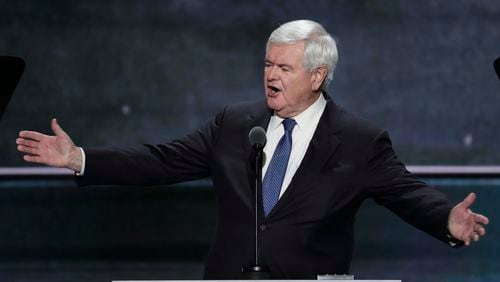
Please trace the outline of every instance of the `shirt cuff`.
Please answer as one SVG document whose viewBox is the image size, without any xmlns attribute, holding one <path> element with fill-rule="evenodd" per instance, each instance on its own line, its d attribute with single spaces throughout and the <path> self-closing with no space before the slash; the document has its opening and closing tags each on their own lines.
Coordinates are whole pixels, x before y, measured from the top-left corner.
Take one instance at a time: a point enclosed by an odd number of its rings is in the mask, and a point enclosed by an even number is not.
<svg viewBox="0 0 500 282">
<path fill-rule="evenodd" d="M 464 245 L 464 242 L 460 240 L 456 239 L 450 234 L 449 233 L 446 235 L 449 246 L 453 247 L 451 248 L 456 248 L 460 247 Z"/>
<path fill-rule="evenodd" d="M 85 171 L 86 158 L 85 153 L 82 147 L 77 147 L 80 149 L 82 156 L 82 161 L 81 168 L 80 172 L 76 172 L 76 176 L 83 176 Z"/>
</svg>

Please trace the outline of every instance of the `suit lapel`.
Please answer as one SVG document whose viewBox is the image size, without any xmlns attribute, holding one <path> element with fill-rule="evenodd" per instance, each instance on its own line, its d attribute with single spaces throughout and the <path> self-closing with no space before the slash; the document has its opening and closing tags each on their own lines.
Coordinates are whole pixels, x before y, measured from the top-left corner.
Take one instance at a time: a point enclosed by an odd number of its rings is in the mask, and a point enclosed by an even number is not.
<svg viewBox="0 0 500 282">
<path fill-rule="evenodd" d="M 317 171 L 321 171 L 334 154 L 340 142 L 336 135 L 339 129 L 336 122 L 338 114 L 337 106 L 331 100 L 327 100 L 327 104 L 324 112 L 319 122 L 312 139 L 307 149 L 306 153 L 289 186 L 267 218 L 271 218 L 279 215 L 280 211 L 286 210 L 288 205 L 293 204 L 293 199 L 290 197 L 295 193 L 300 193 L 300 189 L 305 189 L 310 186 L 306 184 L 311 181 L 311 172 Z"/>
</svg>

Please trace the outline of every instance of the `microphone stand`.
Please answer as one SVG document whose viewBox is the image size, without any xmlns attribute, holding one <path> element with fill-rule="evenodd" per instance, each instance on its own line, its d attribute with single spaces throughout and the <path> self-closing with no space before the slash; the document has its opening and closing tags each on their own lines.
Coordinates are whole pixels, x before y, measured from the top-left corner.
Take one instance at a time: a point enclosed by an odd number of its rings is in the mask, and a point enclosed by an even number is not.
<svg viewBox="0 0 500 282">
<path fill-rule="evenodd" d="M 257 152 L 255 166 L 256 170 L 255 195 L 254 199 L 255 216 L 255 253 L 254 264 L 250 266 L 242 267 L 242 278 L 249 280 L 266 280 L 270 279 L 270 275 L 269 268 L 263 265 L 259 265 L 259 261 L 258 252 L 259 248 L 258 241 L 258 231 L 259 207 L 258 202 L 259 194 L 262 190 L 262 170 L 263 148 L 261 144 L 256 144 L 255 148 Z"/>
</svg>

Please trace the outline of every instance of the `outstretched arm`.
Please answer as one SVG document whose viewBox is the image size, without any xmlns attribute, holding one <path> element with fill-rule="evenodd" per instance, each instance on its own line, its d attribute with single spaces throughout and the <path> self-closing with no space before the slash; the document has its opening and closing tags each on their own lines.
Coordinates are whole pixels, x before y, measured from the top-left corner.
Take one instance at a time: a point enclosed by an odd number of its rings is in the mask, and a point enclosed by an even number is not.
<svg viewBox="0 0 500 282">
<path fill-rule="evenodd" d="M 481 236 L 485 235 L 485 230 L 484 225 L 486 225 L 490 222 L 488 218 L 480 214 L 475 213 L 471 211 L 470 207 L 474 202 L 477 196 L 473 193 L 470 193 L 462 202 L 458 204 L 451 210 L 448 221 L 448 228 L 452 236 L 457 239 L 462 240 L 467 247 L 472 241 L 478 241 Z"/>
<path fill-rule="evenodd" d="M 19 134 L 19 138 L 16 139 L 17 149 L 24 154 L 23 160 L 34 163 L 39 163 L 55 167 L 62 167 L 70 169 L 76 172 L 80 172 L 82 168 L 82 157 L 80 149 L 76 147 L 71 139 L 57 123 L 56 119 L 52 119 L 51 126 L 52 130 L 55 135 L 52 136 L 33 131 L 21 131 Z"/>
</svg>

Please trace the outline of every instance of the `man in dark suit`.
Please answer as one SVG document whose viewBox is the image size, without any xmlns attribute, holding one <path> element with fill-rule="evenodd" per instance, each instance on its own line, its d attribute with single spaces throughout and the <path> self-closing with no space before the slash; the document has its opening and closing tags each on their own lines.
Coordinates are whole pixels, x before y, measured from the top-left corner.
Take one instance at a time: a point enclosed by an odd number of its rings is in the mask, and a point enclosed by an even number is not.
<svg viewBox="0 0 500 282">
<path fill-rule="evenodd" d="M 255 177 L 255 153 L 248 140 L 248 132 L 255 126 L 266 128 L 267 143 L 263 149 L 266 156 L 263 166 L 263 190 L 260 196 L 259 253 L 261 263 L 269 266 L 272 278 L 315 278 L 319 274 L 348 273 L 352 254 L 355 214 L 364 200 L 370 198 L 393 211 L 405 221 L 439 239 L 452 245 L 469 244 L 485 234 L 486 217 L 472 212 L 469 208 L 475 200 L 475 194 L 468 195 L 463 202 L 453 206 L 442 193 L 414 178 L 396 157 L 386 132 L 351 114 L 334 103 L 325 90 L 332 77 L 337 59 L 336 43 L 322 26 L 312 21 L 293 21 L 283 25 L 272 33 L 267 43 L 264 78 L 265 100 L 229 105 L 210 122 L 198 130 L 182 138 L 166 144 L 150 145 L 126 149 L 83 149 L 75 146 L 68 135 L 60 128 L 56 121 L 52 120 L 53 137 L 30 131 L 22 131 L 16 142 L 26 161 L 69 168 L 75 171 L 81 184 L 129 184 L 148 185 L 173 183 L 207 177 L 212 177 L 217 197 L 217 223 L 216 236 L 206 262 L 205 279 L 239 279 L 242 267 L 253 263 L 254 236 L 253 205 Z"/>
</svg>

